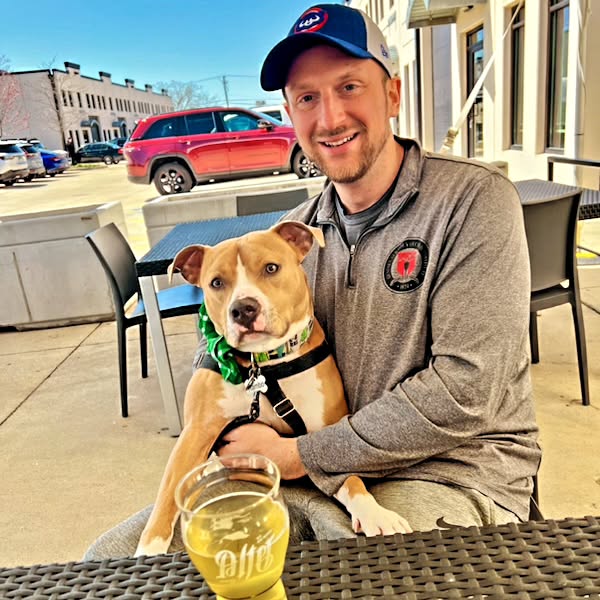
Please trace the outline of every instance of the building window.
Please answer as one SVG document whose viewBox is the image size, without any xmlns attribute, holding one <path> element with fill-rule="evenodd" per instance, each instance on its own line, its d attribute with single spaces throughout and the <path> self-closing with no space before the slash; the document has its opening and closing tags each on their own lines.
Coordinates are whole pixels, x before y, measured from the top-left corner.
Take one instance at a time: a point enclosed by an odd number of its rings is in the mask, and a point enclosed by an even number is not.
<svg viewBox="0 0 600 600">
<path fill-rule="evenodd" d="M 483 70 L 484 52 L 483 46 L 484 40 L 484 33 L 483 26 L 467 34 L 467 97 L 468 97 L 480 76 Z M 481 87 L 476 97 L 473 105 L 467 119 L 468 131 L 468 157 L 483 157 L 483 125 L 484 121 L 483 114 L 483 87 Z"/>
<path fill-rule="evenodd" d="M 512 60 L 511 65 L 511 145 L 521 147 L 523 143 L 523 84 L 524 62 L 524 5 L 519 10 L 512 24 L 511 47 Z M 513 7 L 512 16 L 514 16 L 517 7 Z"/>
<path fill-rule="evenodd" d="M 89 93 L 88 95 L 86 92 L 86 99 L 87 107 L 90 108 L 91 108 L 90 99 Z"/>
<path fill-rule="evenodd" d="M 92 93 L 91 98 L 92 108 L 96 108 L 95 96 Z"/>
<path fill-rule="evenodd" d="M 72 107 L 74 107 L 73 95 L 69 90 L 68 94 L 69 104 Z"/>
<path fill-rule="evenodd" d="M 569 25 L 569 0 L 549 0 L 549 31 L 548 66 L 547 111 L 546 146 L 549 148 L 564 149 L 565 135 L 566 96 Z"/>
<path fill-rule="evenodd" d="M 113 106 L 112 99 L 113 98 L 109 97 L 109 106 L 111 111 L 113 110 Z"/>
<path fill-rule="evenodd" d="M 77 147 L 79 148 L 81 145 L 81 140 L 79 132 L 79 130 L 75 130 L 75 135 L 77 142 Z"/>
<path fill-rule="evenodd" d="M 78 103 L 80 108 L 84 107 L 83 106 L 82 100 L 80 92 L 77 92 Z"/>
</svg>

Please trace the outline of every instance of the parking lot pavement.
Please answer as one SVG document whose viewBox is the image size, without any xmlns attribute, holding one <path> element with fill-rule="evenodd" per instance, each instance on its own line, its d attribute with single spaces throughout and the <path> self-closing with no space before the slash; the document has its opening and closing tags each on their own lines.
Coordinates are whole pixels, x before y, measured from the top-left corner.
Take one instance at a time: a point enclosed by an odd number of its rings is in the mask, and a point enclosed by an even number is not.
<svg viewBox="0 0 600 600">
<path fill-rule="evenodd" d="M 115 165 L 98 165 L 79 167 L 73 167 L 64 173 L 51 178 L 35 179 L 28 183 L 18 183 L 10 187 L 0 186 L 0 216 L 45 211 L 118 201 L 122 204 L 128 229 L 128 236 L 135 253 L 139 256 L 148 250 L 148 242 L 141 209 L 144 202 L 157 196 L 156 189 L 151 185 L 139 185 L 128 182 L 125 162 Z"/>
<path fill-rule="evenodd" d="M 0 221 L 3 215 L 12 215 L 84 206 L 118 201 L 122 204 L 128 231 L 128 239 L 136 256 L 140 257 L 149 250 L 149 245 L 142 210 L 144 202 L 160 196 L 153 185 L 132 184 L 127 178 L 126 166 L 124 161 L 116 165 L 107 166 L 98 164 L 73 167 L 64 173 L 51 178 L 35 179 L 28 183 L 18 183 L 10 187 L 0 186 Z M 192 191 L 212 189 L 216 192 L 225 189 L 276 180 L 283 182 L 298 179 L 295 174 L 283 174 L 217 183 L 205 184 L 195 187 Z"/>
</svg>

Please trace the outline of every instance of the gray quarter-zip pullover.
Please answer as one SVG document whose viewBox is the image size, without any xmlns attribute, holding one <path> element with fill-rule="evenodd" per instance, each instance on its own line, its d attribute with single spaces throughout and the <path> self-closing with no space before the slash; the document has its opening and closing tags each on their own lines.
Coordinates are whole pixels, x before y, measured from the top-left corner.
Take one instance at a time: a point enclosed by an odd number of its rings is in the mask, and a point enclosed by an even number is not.
<svg viewBox="0 0 600 600">
<path fill-rule="evenodd" d="M 398 140 L 406 149 L 402 171 L 389 203 L 350 249 L 337 229 L 331 183 L 320 196 L 304 203 L 286 217 L 321 227 L 325 236 L 326 248 L 313 248 L 303 263 L 314 293 L 316 314 L 331 344 L 345 387 L 351 415 L 336 424 L 299 438 L 299 453 L 312 481 L 327 494 L 335 493 L 349 473 L 375 478 L 421 479 L 475 488 L 525 520 L 535 475 L 540 459 L 529 372 L 528 328 L 530 293 L 530 269 L 520 201 L 514 186 L 494 168 L 457 158 L 424 153 L 413 140 Z"/>
</svg>

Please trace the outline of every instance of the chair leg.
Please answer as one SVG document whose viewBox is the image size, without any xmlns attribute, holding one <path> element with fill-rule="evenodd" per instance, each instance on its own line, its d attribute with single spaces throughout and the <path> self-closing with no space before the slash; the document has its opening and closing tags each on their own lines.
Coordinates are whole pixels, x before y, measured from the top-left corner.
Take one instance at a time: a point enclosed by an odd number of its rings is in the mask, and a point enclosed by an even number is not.
<svg viewBox="0 0 600 600">
<path fill-rule="evenodd" d="M 577 350 L 579 374 L 582 397 L 582 403 L 585 407 L 590 405 L 589 385 L 588 374 L 587 356 L 583 316 L 581 302 L 577 293 L 572 303 L 572 310 L 574 322 Z"/>
<path fill-rule="evenodd" d="M 141 378 L 148 378 L 147 353 L 147 326 L 146 322 L 144 322 L 139 325 L 140 348 L 141 366 Z"/>
<path fill-rule="evenodd" d="M 534 485 L 532 495 L 530 499 L 530 505 L 529 520 L 543 520 L 543 516 L 540 509 L 539 498 L 538 481 L 537 474 L 533 478 Z"/>
<path fill-rule="evenodd" d="M 127 364 L 126 345 L 127 341 L 126 336 L 126 329 L 118 324 L 118 357 L 119 363 L 120 385 L 121 413 L 122 417 L 128 417 L 127 379 Z"/>
<path fill-rule="evenodd" d="M 537 312 L 530 312 L 529 333 L 531 353 L 531 362 L 535 364 L 539 363 L 539 351 L 538 340 L 537 317 Z"/>
</svg>

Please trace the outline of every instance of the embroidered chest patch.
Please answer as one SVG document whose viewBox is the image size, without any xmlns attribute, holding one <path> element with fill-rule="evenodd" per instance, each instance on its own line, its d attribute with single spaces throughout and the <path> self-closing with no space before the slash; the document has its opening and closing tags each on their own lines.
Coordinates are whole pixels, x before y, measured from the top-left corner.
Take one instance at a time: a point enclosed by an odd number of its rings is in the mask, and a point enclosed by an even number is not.
<svg viewBox="0 0 600 600">
<path fill-rule="evenodd" d="M 422 285 L 424 280 L 427 268 L 429 255 L 428 247 L 422 240 L 416 239 L 406 239 L 399 245 L 395 247 L 386 260 L 383 273 L 386 284 L 392 291 L 400 293 L 413 291 Z"/>
</svg>

